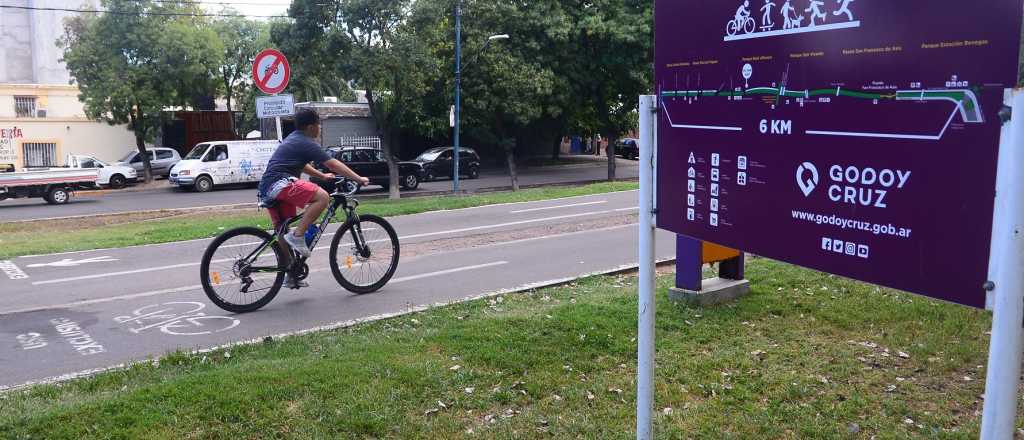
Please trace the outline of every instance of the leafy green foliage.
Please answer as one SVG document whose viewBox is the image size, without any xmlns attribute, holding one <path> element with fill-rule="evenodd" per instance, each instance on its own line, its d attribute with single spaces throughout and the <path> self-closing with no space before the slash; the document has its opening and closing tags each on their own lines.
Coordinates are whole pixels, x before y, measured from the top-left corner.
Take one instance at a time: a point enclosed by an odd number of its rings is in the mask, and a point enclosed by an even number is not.
<svg viewBox="0 0 1024 440">
<path fill-rule="evenodd" d="M 188 16 L 169 17 L 149 15 L 154 12 L 187 14 L 199 12 L 197 4 L 155 3 L 148 0 L 103 0 L 102 8 L 124 14 L 80 15 L 67 21 L 65 36 L 58 42 L 64 49 L 64 61 L 79 87 L 87 117 L 113 124 L 126 124 L 134 132 L 138 150 L 145 152 L 145 142 L 152 140 L 161 123 L 161 115 L 165 107 L 191 105 L 216 94 L 216 86 L 211 73 L 217 70 L 217 62 L 222 46 L 215 33 L 200 18 Z M 151 169 L 147 159 L 145 166 L 145 179 L 152 180 Z"/>
</svg>

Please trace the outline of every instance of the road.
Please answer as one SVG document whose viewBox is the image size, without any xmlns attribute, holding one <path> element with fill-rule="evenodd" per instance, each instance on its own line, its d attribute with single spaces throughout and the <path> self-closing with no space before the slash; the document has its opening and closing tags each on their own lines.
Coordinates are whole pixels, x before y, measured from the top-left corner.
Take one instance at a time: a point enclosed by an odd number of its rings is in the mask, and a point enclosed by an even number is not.
<svg viewBox="0 0 1024 440">
<path fill-rule="evenodd" d="M 67 205 L 53 206 L 40 199 L 23 199 L 0 201 L 0 221 L 17 221 L 61 217 L 163 209 L 202 207 L 256 202 L 256 190 L 252 187 L 231 187 L 207 193 L 199 193 L 176 190 L 168 185 L 166 189 L 112 192 L 97 196 L 84 192 Z M 605 161 L 598 160 L 593 163 L 561 167 L 539 167 L 522 169 L 520 175 L 520 185 L 537 185 L 599 180 L 607 178 L 607 165 Z M 460 188 L 471 191 L 489 188 L 509 186 L 510 180 L 504 170 L 484 170 L 479 179 L 460 181 Z M 634 178 L 638 176 L 638 166 L 636 161 L 618 160 L 617 177 Z M 453 188 L 451 179 L 422 183 L 418 190 L 409 192 L 449 191 Z M 378 187 L 370 187 L 364 190 L 365 195 L 383 195 L 384 191 Z"/>
<path fill-rule="evenodd" d="M 297 291 L 284 289 L 264 310 L 238 316 L 215 308 L 199 287 L 198 263 L 209 239 L 147 246 L 24 257 L 0 262 L 0 367 L 0 388 L 151 358 L 179 349 L 194 350 L 404 312 L 411 309 L 592 274 L 637 264 L 637 191 L 427 213 L 390 218 L 401 238 L 402 254 L 399 269 L 390 283 L 379 293 L 359 296 L 343 291 L 331 276 L 325 249 L 318 249 L 311 260 L 310 287 Z M 670 233 L 659 231 L 657 253 L 659 259 L 674 258 L 674 237 Z"/>
</svg>

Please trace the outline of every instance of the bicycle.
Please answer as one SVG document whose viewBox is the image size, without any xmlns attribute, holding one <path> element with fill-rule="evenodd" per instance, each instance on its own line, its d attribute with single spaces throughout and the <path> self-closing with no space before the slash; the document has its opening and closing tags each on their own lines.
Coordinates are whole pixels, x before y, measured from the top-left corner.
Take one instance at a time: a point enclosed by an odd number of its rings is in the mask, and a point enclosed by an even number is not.
<svg viewBox="0 0 1024 440">
<path fill-rule="evenodd" d="M 300 283 L 311 274 L 306 258 L 288 248 L 279 237 L 289 232 L 290 227 L 301 219 L 302 213 L 278 225 L 273 234 L 257 227 L 241 227 L 224 232 L 210 244 L 203 255 L 200 271 L 202 286 L 209 299 L 220 308 L 235 313 L 253 312 L 268 304 L 278 293 L 287 274 Z M 374 215 L 360 215 L 356 212 L 359 202 L 353 196 L 362 185 L 340 177 L 335 180 L 330 204 L 318 224 L 318 229 L 312 237 L 307 237 L 309 248 L 314 249 L 340 208 L 347 217 L 335 234 L 330 246 L 329 262 L 334 278 L 344 289 L 357 294 L 366 294 L 378 291 L 391 279 L 397 268 L 400 254 L 398 237 L 392 225 L 382 218 Z M 260 203 L 261 207 L 273 208 Z"/>
<path fill-rule="evenodd" d="M 749 34 L 755 30 L 756 24 L 753 18 L 749 16 L 745 16 L 742 23 L 737 19 L 730 20 L 727 24 L 726 31 L 728 36 L 733 36 L 742 30 L 744 34 Z"/>
</svg>

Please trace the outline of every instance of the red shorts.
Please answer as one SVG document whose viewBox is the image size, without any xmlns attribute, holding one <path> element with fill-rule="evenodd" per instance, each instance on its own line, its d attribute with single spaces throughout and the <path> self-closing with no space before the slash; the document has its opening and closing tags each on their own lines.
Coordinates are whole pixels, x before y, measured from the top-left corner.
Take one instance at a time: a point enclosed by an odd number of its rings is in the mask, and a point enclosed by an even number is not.
<svg viewBox="0 0 1024 440">
<path fill-rule="evenodd" d="M 296 180 L 283 189 L 276 197 L 276 206 L 267 210 L 275 227 L 297 215 L 299 209 L 306 206 L 318 191 L 320 187 L 313 183 L 305 180 Z"/>
</svg>

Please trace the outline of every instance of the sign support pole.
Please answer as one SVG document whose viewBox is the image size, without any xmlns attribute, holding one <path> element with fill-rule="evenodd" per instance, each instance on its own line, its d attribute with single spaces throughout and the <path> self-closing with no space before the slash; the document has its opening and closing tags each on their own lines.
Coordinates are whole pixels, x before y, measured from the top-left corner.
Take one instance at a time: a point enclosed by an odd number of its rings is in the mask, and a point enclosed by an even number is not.
<svg viewBox="0 0 1024 440">
<path fill-rule="evenodd" d="M 654 192 L 655 188 L 654 171 L 656 144 L 657 102 L 655 96 L 647 95 L 639 98 L 640 159 L 639 230 L 639 246 L 638 351 L 637 406 L 637 438 L 641 440 L 649 440 L 653 438 L 653 423 L 652 414 L 654 402 L 655 314 L 656 309 Z"/>
<path fill-rule="evenodd" d="M 281 118 L 279 117 L 275 117 L 276 129 L 277 140 L 280 142 L 283 141 L 282 130 L 282 125 Z"/>
<path fill-rule="evenodd" d="M 990 283 L 985 287 L 991 291 L 993 319 L 981 434 L 981 440 L 997 440 L 1013 438 L 1016 420 L 1024 334 L 1024 252 L 1024 142 L 1024 92 L 1012 93 L 1013 118 L 1004 124 L 999 150 L 996 198 L 989 275 Z"/>
</svg>

